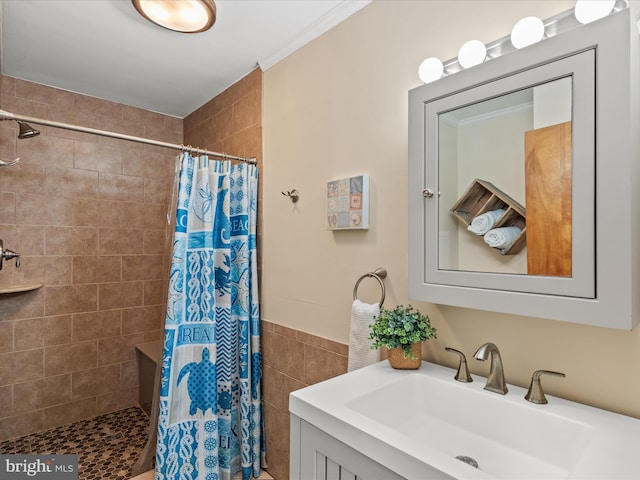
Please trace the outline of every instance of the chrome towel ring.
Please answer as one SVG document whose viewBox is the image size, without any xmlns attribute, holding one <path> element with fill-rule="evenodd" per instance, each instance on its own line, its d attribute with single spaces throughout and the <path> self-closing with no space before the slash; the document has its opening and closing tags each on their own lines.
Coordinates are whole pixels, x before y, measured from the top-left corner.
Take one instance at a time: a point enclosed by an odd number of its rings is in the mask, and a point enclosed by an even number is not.
<svg viewBox="0 0 640 480">
<path fill-rule="evenodd" d="M 382 279 L 386 278 L 387 274 L 386 269 L 382 268 L 377 268 L 375 271 L 366 273 L 359 278 L 356 283 L 354 287 L 353 294 L 353 299 L 357 301 L 357 292 L 360 282 L 365 278 L 375 278 L 380 285 L 381 289 L 381 299 L 379 303 L 380 308 L 383 305 L 386 293 L 385 286 Z"/>
</svg>

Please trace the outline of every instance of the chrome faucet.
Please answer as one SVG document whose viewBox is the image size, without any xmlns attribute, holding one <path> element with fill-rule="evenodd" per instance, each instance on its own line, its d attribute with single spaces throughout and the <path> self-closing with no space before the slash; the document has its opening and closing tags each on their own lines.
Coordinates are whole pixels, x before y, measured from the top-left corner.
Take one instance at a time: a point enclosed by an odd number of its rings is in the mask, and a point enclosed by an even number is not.
<svg viewBox="0 0 640 480">
<path fill-rule="evenodd" d="M 477 351 L 474 356 L 477 360 L 486 361 L 491 356 L 490 372 L 487 378 L 487 382 L 484 388 L 486 390 L 504 395 L 508 392 L 504 376 L 502 361 L 498 347 L 494 344 L 488 342 L 481 346 Z"/>
</svg>

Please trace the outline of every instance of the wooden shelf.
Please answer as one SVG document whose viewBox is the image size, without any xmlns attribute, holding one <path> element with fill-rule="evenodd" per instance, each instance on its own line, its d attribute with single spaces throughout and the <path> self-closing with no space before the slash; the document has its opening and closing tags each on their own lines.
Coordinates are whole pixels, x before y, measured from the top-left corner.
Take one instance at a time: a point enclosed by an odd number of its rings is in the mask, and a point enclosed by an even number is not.
<svg viewBox="0 0 640 480">
<path fill-rule="evenodd" d="M 0 287 L 0 294 L 8 294 L 25 292 L 35 290 L 40 288 L 44 285 L 40 284 L 25 284 L 23 285 L 16 285 L 5 287 Z"/>
<path fill-rule="evenodd" d="M 522 230 L 508 249 L 498 249 L 502 255 L 513 255 L 521 251 L 526 244 L 526 215 L 525 208 L 508 195 L 486 180 L 475 179 L 466 191 L 450 209 L 450 213 L 466 226 L 469 226 L 475 217 L 489 211 L 503 209 L 504 213 L 495 224 L 493 228 L 516 226 Z"/>
</svg>

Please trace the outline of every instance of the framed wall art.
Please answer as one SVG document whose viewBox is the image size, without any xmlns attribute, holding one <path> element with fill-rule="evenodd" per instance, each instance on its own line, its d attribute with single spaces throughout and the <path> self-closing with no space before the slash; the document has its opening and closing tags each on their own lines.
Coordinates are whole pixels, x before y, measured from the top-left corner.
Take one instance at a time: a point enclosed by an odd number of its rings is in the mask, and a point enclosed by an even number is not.
<svg viewBox="0 0 640 480">
<path fill-rule="evenodd" d="M 365 229 L 369 228 L 369 175 L 361 175 L 352 177 L 335 180 L 327 182 L 327 199 L 326 220 L 327 230 Z"/>
</svg>

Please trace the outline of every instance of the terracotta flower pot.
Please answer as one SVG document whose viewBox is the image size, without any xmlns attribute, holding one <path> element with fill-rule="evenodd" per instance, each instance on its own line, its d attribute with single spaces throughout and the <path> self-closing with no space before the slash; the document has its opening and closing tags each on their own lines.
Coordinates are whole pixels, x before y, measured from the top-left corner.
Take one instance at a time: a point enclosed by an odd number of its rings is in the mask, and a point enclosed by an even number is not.
<svg viewBox="0 0 640 480">
<path fill-rule="evenodd" d="M 396 369 L 416 369 L 420 368 L 422 359 L 421 358 L 421 342 L 416 342 L 411 345 L 411 356 L 405 359 L 404 354 L 404 350 L 400 347 L 388 349 L 388 360 L 391 366 Z M 411 357 L 412 356 L 417 357 L 414 361 Z"/>
</svg>

